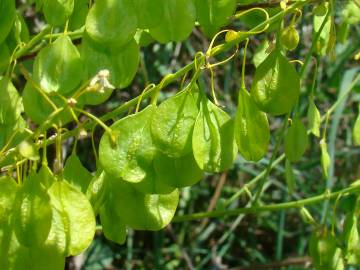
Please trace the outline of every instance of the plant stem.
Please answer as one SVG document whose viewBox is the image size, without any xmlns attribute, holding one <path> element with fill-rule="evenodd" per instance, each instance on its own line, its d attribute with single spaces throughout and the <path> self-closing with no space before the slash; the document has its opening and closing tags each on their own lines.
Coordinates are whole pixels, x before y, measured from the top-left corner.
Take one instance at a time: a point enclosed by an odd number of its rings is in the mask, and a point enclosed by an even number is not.
<svg viewBox="0 0 360 270">
<path fill-rule="evenodd" d="M 341 194 L 342 196 L 346 196 L 360 191 L 360 184 L 357 184 L 338 191 L 330 193 L 326 192 L 323 194 L 308 198 L 300 200 L 292 201 L 284 203 L 265 205 L 267 206 L 257 206 L 245 208 L 239 208 L 231 210 L 223 210 L 219 211 L 203 212 L 195 213 L 187 215 L 175 216 L 172 222 L 182 222 L 196 220 L 206 218 L 217 218 L 227 216 L 233 216 L 241 214 L 252 214 L 264 212 L 273 212 L 288 209 L 295 208 L 299 208 L 303 206 L 315 204 L 323 201 L 332 199 L 336 198 Z"/>
</svg>

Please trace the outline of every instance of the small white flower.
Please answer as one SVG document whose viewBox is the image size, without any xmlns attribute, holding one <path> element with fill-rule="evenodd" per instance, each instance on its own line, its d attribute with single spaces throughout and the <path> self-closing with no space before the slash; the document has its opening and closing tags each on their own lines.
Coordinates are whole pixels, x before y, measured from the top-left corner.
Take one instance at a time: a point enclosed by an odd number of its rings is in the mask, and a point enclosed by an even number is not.
<svg viewBox="0 0 360 270">
<path fill-rule="evenodd" d="M 89 87 L 92 91 L 94 89 L 99 91 L 100 93 L 104 93 L 105 89 L 115 89 L 115 88 L 109 81 L 110 74 L 109 70 L 105 69 L 104 70 L 100 70 L 94 78 L 90 81 Z"/>
</svg>

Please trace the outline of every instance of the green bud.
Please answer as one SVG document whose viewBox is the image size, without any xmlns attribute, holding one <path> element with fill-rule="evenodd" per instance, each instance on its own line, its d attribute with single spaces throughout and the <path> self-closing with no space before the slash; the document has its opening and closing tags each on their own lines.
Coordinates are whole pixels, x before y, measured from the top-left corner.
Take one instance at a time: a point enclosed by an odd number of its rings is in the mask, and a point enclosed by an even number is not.
<svg viewBox="0 0 360 270">
<path fill-rule="evenodd" d="M 290 26 L 286 28 L 285 28 L 282 33 L 281 36 L 281 41 L 283 45 L 284 45 L 286 49 L 290 50 L 290 51 L 295 49 L 298 45 L 299 41 L 299 35 L 297 31 L 294 26 Z"/>
</svg>

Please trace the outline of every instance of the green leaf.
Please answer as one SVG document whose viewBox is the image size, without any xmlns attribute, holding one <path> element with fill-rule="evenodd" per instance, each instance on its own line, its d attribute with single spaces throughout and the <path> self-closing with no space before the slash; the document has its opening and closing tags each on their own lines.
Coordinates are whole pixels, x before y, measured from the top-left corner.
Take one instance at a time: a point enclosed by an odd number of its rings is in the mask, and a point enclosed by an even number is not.
<svg viewBox="0 0 360 270">
<path fill-rule="evenodd" d="M 323 174 L 326 179 L 328 178 L 329 169 L 331 162 L 331 160 L 328 152 L 327 145 L 326 141 L 323 138 L 320 142 L 321 154 L 321 162 Z"/>
<path fill-rule="evenodd" d="M 107 184 L 106 180 L 105 173 L 104 171 L 98 171 L 100 172 L 96 172 L 96 174 L 92 179 L 87 189 L 86 194 L 87 197 L 93 208 L 95 215 L 99 212 L 99 210 L 101 207 L 106 201 L 108 193 Z"/>
<path fill-rule="evenodd" d="M 1 125 L 0 123 L 0 131 L 1 129 L 0 136 L 0 148 L 4 147 L 6 145 L 5 144 L 9 143 L 8 147 L 11 148 L 15 147 L 22 141 L 23 141 L 28 134 L 24 129 L 27 127 L 27 123 L 25 121 L 21 116 L 17 121 L 16 123 L 8 125 Z M 2 163 L 1 166 L 7 166 Z"/>
<path fill-rule="evenodd" d="M 3 14 L 0 18 L 0 44 L 4 41 L 10 31 L 14 21 L 16 13 L 15 5 L 15 1 L 13 0 L 1 0 L 0 9 L 0 14 Z"/>
<path fill-rule="evenodd" d="M 234 129 L 235 133 L 235 137 L 240 154 L 248 161 L 258 161 L 263 158 L 267 151 L 270 139 L 270 131 L 268 121 L 266 114 L 259 110 L 246 89 L 240 89 L 239 94 L 238 102 L 237 111 L 235 119 L 235 125 Z"/>
<path fill-rule="evenodd" d="M 313 135 L 317 137 L 320 137 L 320 133 L 321 119 L 320 113 L 317 108 L 313 100 L 313 98 L 310 98 L 309 101 L 309 106 L 307 114 L 308 122 L 308 128 Z"/>
<path fill-rule="evenodd" d="M 75 0 L 74 2 L 74 6 L 73 11 L 70 18 L 69 19 L 69 29 L 75 31 L 75 30 L 79 29 L 85 25 L 86 18 L 89 10 L 88 3 L 89 5 L 89 1 L 87 0 Z"/>
<path fill-rule="evenodd" d="M 318 40 L 316 46 L 317 53 L 321 55 L 325 55 L 328 42 L 329 42 L 331 29 L 331 20 L 330 16 L 326 19 L 326 15 L 328 7 L 328 3 L 323 3 L 321 4 L 325 11 L 320 14 L 316 14 L 313 18 L 313 23 L 315 34 L 319 31 L 321 26 L 325 19 L 327 20 Z"/>
<path fill-rule="evenodd" d="M 46 20 L 50 25 L 55 26 L 62 26 L 70 17 L 73 11 L 74 7 L 74 1 L 78 1 L 76 0 L 44 0 L 43 5 L 43 10 L 45 17 Z"/>
<path fill-rule="evenodd" d="M 12 178 L 5 176 L 1 177 L 0 178 L 0 226 L 8 222 L 10 214 L 13 212 L 13 207 L 15 198 L 18 188 L 17 184 L 15 182 Z"/>
<path fill-rule="evenodd" d="M 23 270 L 23 269 L 36 270 L 46 270 L 50 269 L 55 270 L 63 270 L 65 267 L 65 258 L 57 248 L 56 245 L 44 244 L 41 246 L 28 248 L 21 246 L 17 240 L 13 228 L 7 224 L 0 227 L 0 269 Z"/>
<path fill-rule="evenodd" d="M 34 144 L 27 141 L 23 141 L 17 146 L 18 150 L 22 157 L 23 157 L 30 160 L 35 161 L 39 160 L 40 158 L 38 151 L 38 150 Z"/>
<path fill-rule="evenodd" d="M 204 175 L 203 171 L 200 169 L 195 160 L 192 152 L 182 157 L 178 158 L 171 158 L 163 154 L 159 153 L 155 156 L 154 162 L 154 166 L 157 178 L 159 182 L 163 182 L 170 186 L 178 188 L 194 185 L 202 179 Z"/>
<path fill-rule="evenodd" d="M 123 223 L 121 219 L 122 218 L 117 215 L 116 206 L 117 205 L 110 205 L 106 203 L 101 207 L 100 212 L 100 219 L 102 227 L 102 231 L 107 239 L 121 245 L 125 243 L 126 239 L 126 227 Z"/>
<path fill-rule="evenodd" d="M 55 178 L 51 170 L 48 166 L 43 164 L 38 173 L 38 176 L 41 183 L 46 189 L 49 189 L 52 185 L 56 179 Z"/>
<path fill-rule="evenodd" d="M 235 0 L 195 0 L 197 15 L 197 19 L 201 26 L 203 31 L 208 37 L 212 37 L 219 31 L 220 27 L 224 26 L 229 22 L 229 18 L 234 12 L 236 7 L 237 1 Z"/>
<path fill-rule="evenodd" d="M 33 121 L 38 124 L 43 124 L 55 110 L 39 91 L 37 90 L 28 82 L 26 84 L 22 95 L 25 114 Z M 64 125 L 73 119 L 73 118 L 67 106 L 64 101 L 60 97 L 53 95 L 48 95 L 49 99 L 59 108 L 64 106 L 64 109 L 54 117 L 50 124 L 52 123 L 56 123 L 60 122 Z M 78 104 L 78 107 L 81 107 L 81 104 Z"/>
<path fill-rule="evenodd" d="M 168 194 L 174 191 L 175 187 L 169 185 L 167 181 L 163 181 L 163 178 L 159 177 L 159 176 L 155 171 L 153 167 L 147 171 L 146 177 L 141 181 L 136 183 L 132 183 L 133 188 L 134 188 L 141 192 L 141 193 L 148 194 Z"/>
<path fill-rule="evenodd" d="M 121 89 L 126 87 L 131 83 L 135 76 L 138 69 L 140 56 L 139 51 L 139 47 L 136 42 L 132 40 L 119 50 L 120 49 L 105 49 L 98 46 L 91 41 L 88 36 L 85 35 L 83 39 L 81 50 L 81 56 L 84 63 L 86 78 L 93 78 L 101 70 L 107 69 L 110 73 L 110 83 L 116 87 Z M 104 89 L 104 93 L 96 92 L 92 91 L 84 94 L 83 99 L 86 104 L 94 105 L 101 104 L 109 98 L 113 91 L 113 89 Z"/>
<path fill-rule="evenodd" d="M 13 221 L 15 233 L 18 240 L 23 246 L 30 247 L 39 246 L 43 244 L 48 237 L 50 231 L 52 218 L 52 210 L 50 202 L 50 198 L 45 189 L 40 184 L 39 176 L 35 174 L 31 174 L 26 180 L 26 181 L 19 191 L 14 202 L 15 206 L 14 205 Z"/>
<path fill-rule="evenodd" d="M 180 157 L 186 155 L 191 152 L 191 142 L 192 134 L 196 118 L 198 114 L 198 109 L 192 93 L 188 91 L 184 91 L 164 101 L 155 111 L 152 118 L 151 129 L 151 133 L 155 144 L 162 152 L 171 157 Z"/>
<path fill-rule="evenodd" d="M 302 157 L 306 150 L 308 146 L 308 137 L 307 132 L 305 127 L 299 118 L 296 117 L 292 122 L 291 127 L 289 128 L 285 137 L 285 154 L 288 160 L 292 162 L 296 162 L 297 161 Z"/>
<path fill-rule="evenodd" d="M 237 152 L 237 148 L 234 136 L 234 122 L 227 114 L 211 102 L 204 96 L 201 101 L 200 111 L 196 120 L 193 133 L 192 143 L 194 156 L 196 161 L 201 169 L 208 172 L 221 172 L 231 167 L 236 157 Z"/>
<path fill-rule="evenodd" d="M 290 194 L 292 194 L 294 191 L 296 183 L 295 178 L 295 177 L 291 163 L 288 159 L 286 159 L 285 168 L 285 177 L 287 186 Z"/>
<path fill-rule="evenodd" d="M 22 100 L 16 89 L 8 77 L 4 77 L 0 79 L 0 94 L 1 92 L 0 99 L 0 124 L 15 124 L 19 118 L 23 109 Z"/>
<path fill-rule="evenodd" d="M 91 181 L 92 177 L 91 173 L 83 166 L 80 160 L 76 155 L 77 154 L 72 154 L 66 161 L 63 172 L 63 176 L 69 183 L 78 188 L 85 194 Z"/>
<path fill-rule="evenodd" d="M 54 218 L 53 217 L 54 231 L 52 237 L 55 238 L 54 241 L 63 241 L 64 253 L 67 256 L 74 256 L 79 254 L 85 250 L 89 246 L 93 239 L 95 232 L 96 225 L 95 218 L 91 205 L 84 194 L 82 193 L 76 188 L 70 185 L 67 181 L 61 180 L 54 183 L 49 191 L 53 208 Z"/>
<path fill-rule="evenodd" d="M 74 91 L 75 89 L 80 83 L 83 77 L 83 67 L 79 52 L 68 36 L 62 35 L 55 41 L 40 51 L 35 60 L 33 69 L 34 75 L 34 79 L 41 87 L 46 92 L 57 92 L 61 94 L 68 94 Z"/>
<path fill-rule="evenodd" d="M 155 107 L 151 105 L 146 108 L 142 111 L 136 114 L 128 116 L 114 123 L 111 128 L 116 139 L 115 146 L 111 141 L 109 134 L 105 133 L 101 139 L 99 147 L 99 160 L 105 172 L 117 178 L 122 178 L 126 181 L 136 183 L 142 181 L 147 175 L 152 173 L 152 163 L 156 150 L 153 144 L 150 132 L 150 121 L 154 111 Z"/>
<path fill-rule="evenodd" d="M 138 28 L 144 29 L 148 29 L 155 26 L 159 25 L 164 14 L 163 5 L 169 0 L 133 0 L 133 4 L 136 11 L 137 18 L 138 22 Z"/>
<path fill-rule="evenodd" d="M 168 0 L 163 2 L 163 16 L 159 25 L 153 28 L 150 28 L 150 34 L 158 41 L 162 43 L 166 43 L 172 41 L 177 41 L 177 42 L 185 40 L 190 34 L 195 24 L 196 16 L 196 10 L 195 5 L 193 0 Z"/>
<path fill-rule="evenodd" d="M 120 179 L 113 178 L 109 176 L 111 194 L 108 199 L 107 204 L 112 206 L 118 217 L 122 217 L 123 223 L 132 228 L 138 230 L 150 230 L 154 231 L 162 229 L 170 223 L 175 213 L 179 199 L 179 193 L 176 188 L 172 193 L 164 195 L 152 194 L 145 194 L 138 191 L 129 183 Z"/>
<path fill-rule="evenodd" d="M 353 129 L 353 132 L 352 132 L 354 144 L 360 146 L 360 103 L 359 105 L 359 110 L 358 115 L 355 122 Z"/>
<path fill-rule="evenodd" d="M 315 269 L 324 270 L 340 270 L 344 269 L 343 266 L 343 262 L 341 254 L 341 250 L 337 246 L 335 237 L 331 233 L 326 230 L 319 229 L 319 231 L 315 231 L 312 235 L 310 239 L 309 248 L 310 255 L 312 259 Z"/>
<path fill-rule="evenodd" d="M 9 49 L 6 43 L 0 43 L 0 74 L 4 73 L 7 69 L 10 63 L 10 57 L 11 57 Z"/>
<path fill-rule="evenodd" d="M 29 35 L 29 30 L 23 16 L 19 14 L 16 14 L 16 15 L 13 26 L 11 30 L 6 39 L 6 43 L 10 51 L 18 50 L 17 46 L 21 46 L 24 41 L 25 43 L 29 42 L 30 34 Z"/>
<path fill-rule="evenodd" d="M 281 115 L 289 112 L 295 104 L 298 98 L 300 91 L 300 79 L 295 69 L 281 53 L 279 50 L 275 50 L 257 67 L 251 89 L 251 96 L 262 111 L 275 115 Z"/>
<path fill-rule="evenodd" d="M 344 242 L 346 245 L 345 251 L 345 255 L 347 259 L 347 262 L 352 265 L 359 265 L 360 263 L 360 238 L 358 228 L 358 220 L 357 216 L 352 213 L 348 213 L 346 216 L 344 223 L 344 227 L 343 234 Z"/>
<path fill-rule="evenodd" d="M 119 48 L 129 42 L 133 37 L 136 31 L 137 25 L 137 21 L 136 12 L 133 5 L 132 0 L 99 0 L 94 3 L 89 12 L 86 21 L 86 31 L 93 40 L 101 44 L 103 44 L 109 47 L 115 47 Z"/>
</svg>

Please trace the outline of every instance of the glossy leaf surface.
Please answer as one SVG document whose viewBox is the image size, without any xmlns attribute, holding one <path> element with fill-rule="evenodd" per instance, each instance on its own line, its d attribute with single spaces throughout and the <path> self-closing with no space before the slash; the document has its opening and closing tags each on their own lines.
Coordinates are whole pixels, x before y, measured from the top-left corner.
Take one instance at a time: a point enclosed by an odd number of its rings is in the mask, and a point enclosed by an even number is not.
<svg viewBox="0 0 360 270">
<path fill-rule="evenodd" d="M 74 2 L 78 0 L 44 0 L 43 5 L 43 10 L 45 17 L 46 20 L 50 25 L 55 26 L 60 26 L 64 24 L 70 17 L 73 11 L 74 7 Z"/>
</svg>

